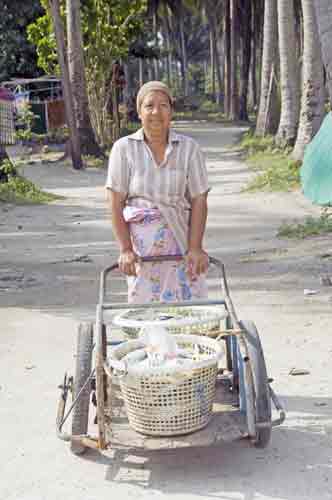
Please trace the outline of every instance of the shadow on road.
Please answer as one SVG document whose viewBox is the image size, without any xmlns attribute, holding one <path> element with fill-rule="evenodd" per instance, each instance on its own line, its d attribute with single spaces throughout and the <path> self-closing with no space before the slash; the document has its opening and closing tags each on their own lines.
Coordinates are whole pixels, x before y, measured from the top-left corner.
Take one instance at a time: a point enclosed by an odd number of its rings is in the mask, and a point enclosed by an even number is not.
<svg viewBox="0 0 332 500">
<path fill-rule="evenodd" d="M 324 498 L 330 498 L 332 487 L 330 482 L 332 465 L 329 446 L 322 447 L 322 441 L 332 441 L 332 433 L 330 408 L 332 404 L 332 398 L 307 398 L 286 396 L 283 398 L 290 413 L 295 410 L 305 414 L 311 411 L 311 418 L 316 420 L 316 424 L 307 423 L 304 416 L 303 425 L 294 425 L 286 420 L 285 426 L 273 429 L 271 445 L 264 450 L 259 450 L 251 446 L 247 439 L 205 448 L 190 448 L 161 451 L 149 451 L 133 449 L 116 449 L 110 451 L 110 456 L 91 452 L 84 456 L 84 460 L 90 460 L 107 466 L 105 476 L 106 480 L 117 483 L 139 486 L 144 490 L 155 490 L 165 494 L 196 495 L 205 498 L 214 498 L 252 500 L 259 498 L 280 498 L 290 500 L 298 500 Z M 324 419 L 329 422 L 329 426 L 323 430 Z M 316 408 L 316 403 L 327 405 L 323 408 Z M 317 484 L 321 485 L 318 491 Z"/>
</svg>

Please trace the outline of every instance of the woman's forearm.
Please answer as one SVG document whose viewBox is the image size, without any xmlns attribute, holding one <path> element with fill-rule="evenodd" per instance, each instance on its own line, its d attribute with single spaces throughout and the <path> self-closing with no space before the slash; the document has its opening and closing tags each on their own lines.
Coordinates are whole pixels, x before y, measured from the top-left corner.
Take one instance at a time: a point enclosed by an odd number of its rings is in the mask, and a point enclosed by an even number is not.
<svg viewBox="0 0 332 500">
<path fill-rule="evenodd" d="M 124 196 L 120 193 L 115 192 L 109 189 L 107 194 L 108 200 L 108 204 L 111 214 L 111 218 L 113 231 L 115 237 L 118 242 L 120 249 L 120 253 L 128 250 L 132 250 L 132 244 L 128 225 L 123 216 L 123 209 L 125 204 L 125 200 Z"/>
<path fill-rule="evenodd" d="M 191 214 L 189 230 L 188 241 L 188 250 L 201 249 L 205 230 L 208 210 L 207 207 L 207 194 L 202 194 L 192 200 L 191 207 Z"/>
</svg>

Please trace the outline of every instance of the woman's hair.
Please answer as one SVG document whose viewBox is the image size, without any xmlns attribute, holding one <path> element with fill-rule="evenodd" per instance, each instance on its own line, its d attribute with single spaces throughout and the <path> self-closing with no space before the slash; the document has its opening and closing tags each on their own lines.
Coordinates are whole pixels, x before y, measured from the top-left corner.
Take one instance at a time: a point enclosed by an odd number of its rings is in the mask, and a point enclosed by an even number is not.
<svg viewBox="0 0 332 500">
<path fill-rule="evenodd" d="M 142 85 L 142 86 L 139 90 L 136 100 L 137 110 L 139 112 L 143 101 L 145 97 L 148 93 L 152 91 L 156 91 L 163 92 L 168 98 L 172 107 L 173 103 L 173 97 L 171 92 L 168 86 L 167 85 L 160 81 L 150 81 L 146 83 Z"/>
</svg>

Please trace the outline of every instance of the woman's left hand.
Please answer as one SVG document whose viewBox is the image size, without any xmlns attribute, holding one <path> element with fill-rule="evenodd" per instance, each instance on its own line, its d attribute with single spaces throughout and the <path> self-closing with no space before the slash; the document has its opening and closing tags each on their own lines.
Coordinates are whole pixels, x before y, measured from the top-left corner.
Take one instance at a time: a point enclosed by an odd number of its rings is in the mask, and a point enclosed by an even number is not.
<svg viewBox="0 0 332 500">
<path fill-rule="evenodd" d="M 186 256 L 187 267 L 190 280 L 194 280 L 199 275 L 206 272 L 208 270 L 209 262 L 209 258 L 206 252 L 202 249 L 189 249 Z"/>
</svg>

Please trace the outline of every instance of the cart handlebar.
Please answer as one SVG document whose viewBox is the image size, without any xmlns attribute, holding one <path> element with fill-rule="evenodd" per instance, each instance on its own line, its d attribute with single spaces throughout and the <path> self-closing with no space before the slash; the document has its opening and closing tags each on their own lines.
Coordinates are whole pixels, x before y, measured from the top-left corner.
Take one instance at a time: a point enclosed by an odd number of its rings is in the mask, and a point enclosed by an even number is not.
<svg viewBox="0 0 332 500">
<path fill-rule="evenodd" d="M 220 273 L 221 287 L 224 297 L 225 304 L 227 309 L 231 315 L 236 326 L 237 320 L 235 310 L 233 305 L 229 294 L 229 290 L 226 278 L 225 268 L 223 263 L 219 259 L 209 256 L 209 265 L 213 265 L 218 269 Z M 118 263 L 115 263 L 102 270 L 100 278 L 99 305 L 102 309 L 105 301 L 107 277 L 110 273 L 120 268 L 119 267 Z M 163 256 L 156 256 L 140 257 L 137 262 L 144 263 L 158 262 L 175 261 L 180 261 L 185 259 L 185 255 L 167 255 Z"/>
<path fill-rule="evenodd" d="M 164 262 L 169 261 L 180 261 L 185 259 L 185 255 L 167 255 L 163 256 L 156 256 L 138 257 L 138 263 Z M 104 302 L 106 290 L 106 283 L 107 275 L 116 270 L 120 268 L 118 263 L 114 263 L 106 268 L 101 272 L 100 287 L 100 299 L 99 304 L 103 304 Z M 209 264 L 213 265 L 219 269 L 222 283 L 222 288 L 225 295 L 228 296 L 229 292 L 227 283 L 226 278 L 224 264 L 219 260 L 210 256 L 209 257 Z"/>
</svg>

